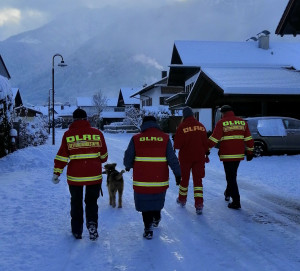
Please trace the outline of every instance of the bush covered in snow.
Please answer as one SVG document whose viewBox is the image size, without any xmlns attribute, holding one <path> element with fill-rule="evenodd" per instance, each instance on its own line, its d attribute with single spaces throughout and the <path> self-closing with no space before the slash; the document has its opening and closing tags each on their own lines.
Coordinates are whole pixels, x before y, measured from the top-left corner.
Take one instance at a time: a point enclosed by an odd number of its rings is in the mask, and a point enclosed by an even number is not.
<svg viewBox="0 0 300 271">
<path fill-rule="evenodd" d="M 0 157 L 2 157 L 6 155 L 10 150 L 10 131 L 12 127 L 12 122 L 13 104 L 12 99 L 13 95 L 11 89 L 11 87 L 8 81 L 8 79 L 0 75 Z"/>
<path fill-rule="evenodd" d="M 20 124 L 19 133 L 19 147 L 22 148 L 30 146 L 35 146 L 44 144 L 48 138 L 47 126 L 47 122 L 45 120 L 42 116 L 35 116 L 33 120 L 29 121 L 25 118 L 19 120 Z"/>
</svg>

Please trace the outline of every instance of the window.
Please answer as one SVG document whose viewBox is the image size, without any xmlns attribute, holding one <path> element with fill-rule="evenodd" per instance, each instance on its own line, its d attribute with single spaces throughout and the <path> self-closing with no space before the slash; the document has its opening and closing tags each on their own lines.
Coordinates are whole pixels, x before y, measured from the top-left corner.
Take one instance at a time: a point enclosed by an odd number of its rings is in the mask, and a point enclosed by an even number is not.
<svg viewBox="0 0 300 271">
<path fill-rule="evenodd" d="M 285 119 L 283 120 L 285 125 L 287 129 L 300 129 L 300 121 L 287 119 Z"/>
<path fill-rule="evenodd" d="M 160 97 L 160 105 L 167 105 L 166 101 L 165 101 L 167 97 Z"/>
<path fill-rule="evenodd" d="M 152 106 L 152 98 L 149 97 L 146 101 L 146 106 Z"/>
</svg>

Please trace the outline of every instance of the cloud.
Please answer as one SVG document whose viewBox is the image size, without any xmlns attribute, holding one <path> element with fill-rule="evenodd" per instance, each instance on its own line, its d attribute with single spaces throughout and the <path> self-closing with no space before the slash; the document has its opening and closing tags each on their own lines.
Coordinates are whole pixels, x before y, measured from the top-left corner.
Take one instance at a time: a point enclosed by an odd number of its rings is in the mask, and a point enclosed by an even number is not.
<svg viewBox="0 0 300 271">
<path fill-rule="evenodd" d="M 135 55 L 133 59 L 134 59 L 135 62 L 140 62 L 140 63 L 155 67 L 155 68 L 159 70 L 163 70 L 163 66 L 158 63 L 155 59 L 145 56 L 147 55 L 141 54 L 137 54 L 139 55 Z"/>
<path fill-rule="evenodd" d="M 21 14 L 20 10 L 13 8 L 6 8 L 4 9 L 0 9 L 0 27 L 4 26 L 2 25 L 11 24 L 9 23 L 17 24 L 20 22 L 21 18 Z"/>
</svg>

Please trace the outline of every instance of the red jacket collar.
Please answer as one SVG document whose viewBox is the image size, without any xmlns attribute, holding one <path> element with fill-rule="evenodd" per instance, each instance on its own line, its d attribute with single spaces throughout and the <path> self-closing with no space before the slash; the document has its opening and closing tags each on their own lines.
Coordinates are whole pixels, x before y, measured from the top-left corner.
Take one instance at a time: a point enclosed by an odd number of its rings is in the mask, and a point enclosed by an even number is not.
<svg viewBox="0 0 300 271">
<path fill-rule="evenodd" d="M 84 120 L 78 120 L 74 121 L 70 126 L 70 129 L 78 128 L 81 127 L 79 128 L 87 127 L 91 127 L 90 123 L 88 122 L 90 121 Z"/>
</svg>

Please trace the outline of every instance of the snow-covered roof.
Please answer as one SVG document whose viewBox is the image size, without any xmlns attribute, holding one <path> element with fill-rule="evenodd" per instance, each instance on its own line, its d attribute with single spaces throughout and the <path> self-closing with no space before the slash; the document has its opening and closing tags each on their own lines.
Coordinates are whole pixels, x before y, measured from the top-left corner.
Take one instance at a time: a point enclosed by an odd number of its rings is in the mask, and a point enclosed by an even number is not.
<svg viewBox="0 0 300 271">
<path fill-rule="evenodd" d="M 65 116 L 72 116 L 74 111 L 78 108 L 77 106 L 73 105 L 63 105 L 65 106 L 59 105 L 55 105 L 54 107 L 55 111 L 55 115 L 56 113 L 58 117 Z M 48 105 L 44 105 L 40 106 L 35 106 L 34 109 L 40 111 L 42 114 L 47 116 L 48 114 Z M 52 108 L 52 105 L 51 106 Z"/>
<path fill-rule="evenodd" d="M 11 89 L 13 94 L 13 98 L 14 100 L 19 90 L 19 88 L 13 88 Z"/>
<path fill-rule="evenodd" d="M 93 99 L 93 97 L 91 96 L 89 97 L 77 97 L 76 99 L 76 103 L 78 107 L 85 106 L 95 106 Z"/>
<path fill-rule="evenodd" d="M 130 98 L 131 95 L 140 90 L 139 89 L 139 88 L 122 87 L 120 90 L 121 90 L 124 101 L 124 104 L 128 105 L 129 104 L 138 104 L 140 103 L 139 99 L 136 98 L 138 97 L 132 98 Z"/>
<path fill-rule="evenodd" d="M 258 43 L 253 41 L 243 42 L 210 41 L 175 41 L 174 46 L 176 47 L 182 63 L 170 63 L 173 64 L 182 64 L 186 66 L 199 66 L 201 67 L 213 64 L 221 65 L 228 64 L 243 65 L 247 64 L 254 65 L 269 65 L 292 66 L 299 70 L 300 70 L 300 44 L 296 42 L 276 42 L 270 41 L 269 49 L 265 50 L 265 49 L 258 48 Z"/>
<path fill-rule="evenodd" d="M 279 67 L 253 67 L 249 66 L 239 67 L 230 67 L 205 67 L 201 70 L 220 87 L 224 90 L 224 94 L 236 94 L 240 93 L 247 94 L 276 94 L 291 95 L 300 93 L 300 72 Z"/>
<path fill-rule="evenodd" d="M 101 113 L 101 117 L 104 118 L 121 118 L 121 119 L 125 118 L 125 112 L 118 112 L 108 111 L 104 111 Z"/>
<path fill-rule="evenodd" d="M 136 89 L 138 90 L 129 97 L 134 97 L 138 95 L 146 92 L 158 86 L 163 86 L 167 85 L 167 81 L 168 77 L 165 77 L 155 82 L 140 89 Z"/>
</svg>

